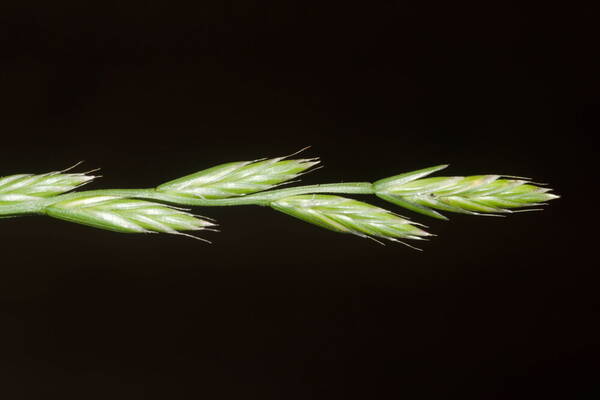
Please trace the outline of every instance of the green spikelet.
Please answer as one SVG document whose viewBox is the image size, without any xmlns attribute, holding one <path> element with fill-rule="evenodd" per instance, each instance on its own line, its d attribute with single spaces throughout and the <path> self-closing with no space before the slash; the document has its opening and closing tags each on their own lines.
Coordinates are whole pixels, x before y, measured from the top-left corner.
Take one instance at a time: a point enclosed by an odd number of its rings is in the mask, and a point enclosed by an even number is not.
<svg viewBox="0 0 600 400">
<path fill-rule="evenodd" d="M 250 161 L 226 163 L 168 182 L 157 187 L 157 191 L 177 196 L 192 197 L 207 199 L 217 199 L 241 196 L 267 190 L 294 179 L 319 163 L 318 159 L 304 159 L 284 160 L 285 156 L 261 161 Z"/>
<path fill-rule="evenodd" d="M 52 217 L 107 230 L 128 233 L 145 233 L 160 232 L 174 234 L 181 234 L 180 231 L 198 231 L 215 225 L 211 223 L 177 208 L 147 201 L 126 198 L 115 196 L 91 195 L 85 197 L 81 197 L 71 200 L 66 200 L 52 204 L 45 209 L 45 213 Z"/>
<path fill-rule="evenodd" d="M 422 239 L 430 234 L 415 226 L 408 220 L 400 217 L 387 210 L 362 202 L 338 196 L 328 195 L 298 195 L 274 201 L 271 205 L 274 209 L 305 221 L 333 231 L 352 234 L 364 237 L 379 238 L 391 240 L 404 239 Z"/>
<path fill-rule="evenodd" d="M 59 172 L 50 172 L 50 173 L 34 175 L 35 174 L 22 174 L 0 177 L 0 205 L 7 205 L 19 202 L 32 201 L 55 196 L 75 189 L 95 179 L 95 176 L 87 175 L 84 173 L 71 173 L 67 174 Z"/>
<path fill-rule="evenodd" d="M 443 219 L 448 219 L 435 210 L 472 214 L 493 214 L 510 213 L 511 209 L 542 205 L 546 202 L 560 196 L 549 193 L 552 189 L 539 187 L 525 179 L 505 179 L 500 175 L 480 175 L 465 177 L 444 177 L 422 178 L 448 166 L 440 165 L 384 179 L 374 183 L 376 195 L 385 200 L 420 213 L 436 218 Z"/>
</svg>

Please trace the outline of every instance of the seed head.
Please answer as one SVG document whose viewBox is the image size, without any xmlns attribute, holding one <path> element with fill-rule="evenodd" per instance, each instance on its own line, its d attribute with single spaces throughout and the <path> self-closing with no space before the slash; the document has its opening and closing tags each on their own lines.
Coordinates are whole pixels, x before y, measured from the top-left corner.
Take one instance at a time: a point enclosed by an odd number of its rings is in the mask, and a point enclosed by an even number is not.
<svg viewBox="0 0 600 400">
<path fill-rule="evenodd" d="M 91 195 L 70 200 L 66 200 L 55 203 L 46 208 L 45 211 L 49 216 L 69 221 L 102 229 L 126 233 L 146 233 L 159 232 L 175 234 L 181 234 L 180 231 L 198 231 L 215 225 L 214 224 L 199 218 L 178 208 L 152 202 L 115 196 Z"/>
<path fill-rule="evenodd" d="M 384 209 L 362 202 L 342 197 L 330 195 L 297 195 L 274 201 L 271 205 L 274 209 L 319 226 L 337 232 L 354 234 L 362 237 L 381 238 L 390 240 L 405 239 L 422 239 L 430 234 L 415 226 L 408 220 Z"/>
<path fill-rule="evenodd" d="M 318 159 L 302 159 L 284 160 L 285 156 L 271 159 L 256 161 L 233 162 L 219 165 L 166 183 L 156 187 L 157 191 L 179 196 L 209 199 L 217 199 L 241 196 L 267 190 L 294 179 L 306 172 L 312 167 L 319 163 Z"/>
<path fill-rule="evenodd" d="M 487 175 L 422 178 L 432 173 L 448 166 L 441 165 L 391 177 L 375 182 L 374 186 L 377 196 L 385 200 L 420 213 L 436 218 L 443 219 L 448 219 L 434 209 L 445 211 L 470 214 L 490 214 L 509 213 L 510 209 L 541 205 L 545 202 L 560 197 L 550 193 L 551 189 L 539 187 L 525 179 L 503 179 L 501 175 Z"/>
<path fill-rule="evenodd" d="M 37 200 L 58 195 L 75 189 L 95 179 L 97 177 L 81 173 L 71 173 L 51 172 L 49 173 L 36 175 L 30 174 L 22 174 L 0 177 L 0 205 L 6 205 L 18 202 Z"/>
</svg>

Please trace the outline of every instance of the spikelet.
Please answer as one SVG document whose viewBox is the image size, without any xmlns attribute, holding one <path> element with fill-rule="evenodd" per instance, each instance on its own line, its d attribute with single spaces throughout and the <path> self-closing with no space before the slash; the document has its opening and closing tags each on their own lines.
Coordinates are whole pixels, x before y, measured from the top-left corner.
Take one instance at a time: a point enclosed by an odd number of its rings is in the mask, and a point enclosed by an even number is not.
<svg viewBox="0 0 600 400">
<path fill-rule="evenodd" d="M 422 178 L 432 173 L 448 166 L 440 165 L 380 180 L 373 184 L 377 196 L 385 200 L 420 213 L 436 218 L 443 219 L 448 219 L 435 210 L 479 215 L 484 214 L 492 214 L 511 213 L 510 209 L 542 205 L 547 201 L 560 197 L 550 193 L 551 189 L 537 186 L 526 179 L 505 179 L 500 175 L 487 175 Z"/>
<path fill-rule="evenodd" d="M 160 232 L 174 234 L 181 234 L 180 231 L 197 231 L 213 226 L 213 223 L 199 218 L 178 208 L 152 202 L 115 196 L 99 195 L 90 195 L 70 200 L 60 201 L 49 206 L 45 210 L 46 214 L 52 217 L 107 230 L 126 233 L 145 233 Z"/>
<path fill-rule="evenodd" d="M 7 205 L 19 202 L 38 200 L 42 198 L 47 198 L 71 191 L 95 179 L 97 177 L 81 173 L 64 173 L 56 171 L 48 173 L 35 175 L 33 174 L 22 174 L 0 177 L 0 205 Z"/>
<path fill-rule="evenodd" d="M 338 232 L 354 234 L 361 237 L 380 238 L 396 241 L 398 239 L 422 239 L 430 234 L 415 226 L 409 221 L 389 211 L 366 203 L 343 197 L 331 195 L 297 195 L 278 200 L 271 203 L 271 208 L 327 229 Z"/>
<path fill-rule="evenodd" d="M 320 162 L 315 158 L 285 160 L 286 156 L 266 160 L 235 162 L 223 164 L 165 183 L 157 187 L 157 191 L 172 195 L 208 199 L 220 199 L 241 196 L 271 189 L 285 182 L 293 180 Z"/>
</svg>

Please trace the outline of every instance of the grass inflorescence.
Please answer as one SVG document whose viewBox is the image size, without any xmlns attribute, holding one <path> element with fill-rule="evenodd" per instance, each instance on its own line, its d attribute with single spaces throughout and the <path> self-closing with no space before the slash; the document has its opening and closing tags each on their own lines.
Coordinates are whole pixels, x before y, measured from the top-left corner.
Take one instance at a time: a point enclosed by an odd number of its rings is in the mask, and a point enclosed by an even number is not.
<svg viewBox="0 0 600 400">
<path fill-rule="evenodd" d="M 448 219 L 440 212 L 451 212 L 478 215 L 500 215 L 510 213 L 514 210 L 529 210 L 559 197 L 551 193 L 551 189 L 525 179 L 494 175 L 428 177 L 433 173 L 444 169 L 448 165 L 440 165 L 369 182 L 338 183 L 278 188 L 282 184 L 293 183 L 303 174 L 318 168 L 318 158 L 290 159 L 286 156 L 268 159 L 227 163 L 191 174 L 148 189 L 112 189 L 85 191 L 73 191 L 96 178 L 89 173 L 67 173 L 68 170 L 39 174 L 23 174 L 0 177 L 0 218 L 34 214 L 39 214 L 101 229 L 125 233 L 166 233 L 190 236 L 187 232 L 214 230 L 214 223 L 177 206 L 222 206 L 253 205 L 268 206 L 276 210 L 329 230 L 380 240 L 422 240 L 432 235 L 423 230 L 421 225 L 388 210 L 336 194 L 362 194 L 374 195 L 395 205 L 438 219 Z"/>
</svg>

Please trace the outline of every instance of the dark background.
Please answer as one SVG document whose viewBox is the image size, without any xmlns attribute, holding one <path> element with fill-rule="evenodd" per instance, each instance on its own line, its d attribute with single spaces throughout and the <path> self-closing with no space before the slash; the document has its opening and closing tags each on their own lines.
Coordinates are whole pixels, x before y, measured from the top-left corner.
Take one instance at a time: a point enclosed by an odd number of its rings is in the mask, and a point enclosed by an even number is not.
<svg viewBox="0 0 600 400">
<path fill-rule="evenodd" d="M 451 223 L 414 216 L 440 236 L 422 246 L 423 252 L 332 233 L 262 208 L 250 207 L 202 209 L 200 213 L 217 218 L 223 232 L 206 234 L 212 245 L 179 237 L 121 235 L 40 217 L 2 220 L 0 226 L 0 397 L 8 399 L 115 399 L 174 398 L 244 399 L 457 398 L 508 399 L 556 394 L 569 398 L 587 398 L 597 385 L 597 334 L 598 312 L 593 199 L 589 188 L 595 163 L 590 136 L 597 131 L 595 46 L 592 40 L 593 10 L 504 3 L 345 3 L 208 1 L 192 6 L 167 2 L 115 1 L 66 3 L 33 1 L 18 6 L 0 5 L 0 175 L 54 171 L 86 159 L 85 168 L 102 167 L 103 178 L 88 188 L 148 187 L 219 163 L 288 154 L 312 144 L 306 155 L 323 157 L 325 168 L 303 178 L 305 183 L 372 180 L 440 163 L 451 163 L 448 174 L 504 173 L 550 183 L 562 197 L 542 211 L 497 218 L 453 216 Z M 395 209 L 374 198 L 372 203 Z"/>
</svg>

